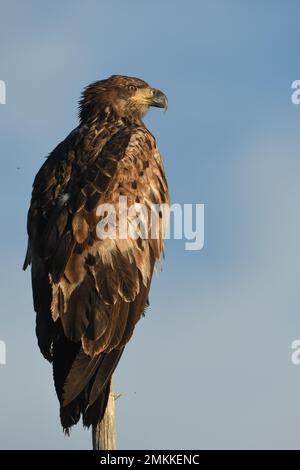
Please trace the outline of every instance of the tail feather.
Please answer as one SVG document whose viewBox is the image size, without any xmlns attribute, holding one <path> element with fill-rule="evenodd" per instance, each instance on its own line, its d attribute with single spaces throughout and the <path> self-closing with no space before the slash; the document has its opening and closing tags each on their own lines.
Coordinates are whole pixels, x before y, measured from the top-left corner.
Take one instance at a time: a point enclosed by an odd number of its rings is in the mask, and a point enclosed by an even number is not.
<svg viewBox="0 0 300 470">
<path fill-rule="evenodd" d="M 90 427 L 91 425 L 95 425 L 101 421 L 105 413 L 109 397 L 111 386 L 111 379 L 109 379 L 104 388 L 93 404 L 88 406 L 83 414 L 83 425 L 86 427 Z"/>
<path fill-rule="evenodd" d="M 63 336 L 53 345 L 53 372 L 56 391 L 60 402 L 60 416 L 62 425 L 66 433 L 69 433 L 70 427 L 77 423 L 82 415 L 84 426 L 88 427 L 96 424 L 103 418 L 107 404 L 109 396 L 111 381 L 111 377 L 121 357 L 123 350 L 114 350 L 109 353 L 102 353 L 93 358 L 85 354 L 82 349 L 80 343 L 74 343 Z"/>
<path fill-rule="evenodd" d="M 100 367 L 104 359 L 104 355 L 95 356 L 94 358 L 88 357 L 81 349 L 76 357 L 68 374 L 65 379 L 63 390 L 63 406 L 65 406 L 72 402 L 86 387 L 95 375 L 95 374 Z"/>
<path fill-rule="evenodd" d="M 103 389 L 110 380 L 113 373 L 120 359 L 124 349 L 123 347 L 121 350 L 114 350 L 109 353 L 103 355 L 105 356 L 101 365 L 98 369 L 89 395 L 89 406 L 93 405 L 94 403 L 100 395 Z"/>
</svg>

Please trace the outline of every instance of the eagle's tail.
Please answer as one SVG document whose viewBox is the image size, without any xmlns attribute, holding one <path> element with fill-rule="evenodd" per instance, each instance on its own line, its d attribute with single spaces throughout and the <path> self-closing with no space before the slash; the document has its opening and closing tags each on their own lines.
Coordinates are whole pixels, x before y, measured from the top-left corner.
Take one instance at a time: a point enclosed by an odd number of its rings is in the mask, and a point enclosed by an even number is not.
<svg viewBox="0 0 300 470">
<path fill-rule="evenodd" d="M 111 378 L 122 354 L 123 350 L 114 350 L 109 353 L 103 353 L 92 358 L 84 353 L 80 343 L 75 343 L 62 336 L 53 346 L 53 372 L 55 387 L 60 403 L 60 413 L 61 423 L 65 432 L 69 434 L 70 427 L 76 424 L 82 416 L 84 426 L 88 427 L 92 425 L 96 425 L 103 418 L 106 408 L 110 392 Z"/>
</svg>

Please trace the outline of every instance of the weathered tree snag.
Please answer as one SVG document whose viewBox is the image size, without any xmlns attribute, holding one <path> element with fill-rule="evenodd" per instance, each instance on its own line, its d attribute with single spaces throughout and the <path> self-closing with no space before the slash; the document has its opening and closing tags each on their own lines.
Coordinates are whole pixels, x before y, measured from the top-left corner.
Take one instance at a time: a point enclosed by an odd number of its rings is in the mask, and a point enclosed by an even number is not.
<svg viewBox="0 0 300 470">
<path fill-rule="evenodd" d="M 114 394 L 111 389 L 107 407 L 102 421 L 95 426 L 93 426 L 92 436 L 93 444 L 93 450 L 116 450 L 116 429 L 115 406 L 115 402 L 120 396 L 120 394 Z"/>
</svg>

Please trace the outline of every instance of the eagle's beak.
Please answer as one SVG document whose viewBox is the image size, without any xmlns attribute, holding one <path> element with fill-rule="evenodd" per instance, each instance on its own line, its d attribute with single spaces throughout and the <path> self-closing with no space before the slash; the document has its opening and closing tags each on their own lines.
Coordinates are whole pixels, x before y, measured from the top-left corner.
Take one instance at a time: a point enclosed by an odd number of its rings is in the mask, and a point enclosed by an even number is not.
<svg viewBox="0 0 300 470">
<path fill-rule="evenodd" d="M 155 89 L 152 89 L 152 96 L 150 104 L 150 106 L 162 108 L 164 108 L 166 111 L 168 107 L 168 100 L 165 94 L 159 90 Z"/>
</svg>

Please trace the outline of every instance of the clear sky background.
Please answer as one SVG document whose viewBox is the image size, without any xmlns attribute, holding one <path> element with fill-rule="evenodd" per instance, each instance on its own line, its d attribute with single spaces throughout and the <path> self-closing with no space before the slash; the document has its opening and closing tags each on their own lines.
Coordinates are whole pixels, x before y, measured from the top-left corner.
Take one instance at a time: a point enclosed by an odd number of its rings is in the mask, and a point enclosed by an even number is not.
<svg viewBox="0 0 300 470">
<path fill-rule="evenodd" d="M 7 345 L 7 365 L 0 368 L 0 449 L 88 449 L 91 445 L 91 433 L 78 426 L 67 439 L 62 433 L 50 366 L 41 356 L 36 344 L 29 272 L 21 272 L 26 245 L 26 216 L 33 178 L 44 158 L 77 124 L 77 101 L 84 85 L 114 74 L 132 75 L 142 78 L 169 95 L 169 111 L 165 114 L 156 109 L 150 111 L 145 122 L 156 137 L 164 158 L 173 203 L 205 203 L 205 247 L 199 252 L 185 251 L 183 241 L 167 241 L 164 271 L 154 280 L 151 296 L 151 308 L 136 329 L 134 338 L 127 347 L 115 376 L 115 389 L 123 395 L 117 402 L 119 448 L 169 449 L 300 448 L 300 367 L 291 364 L 291 342 L 300 338 L 300 183 L 300 107 L 291 103 L 291 82 L 300 78 L 299 59 L 299 1 L 253 0 L 122 1 L 86 0 L 34 1 L 0 0 L 0 78 L 7 84 L 7 105 L 0 105 L 1 316 L 0 337 Z"/>
</svg>

